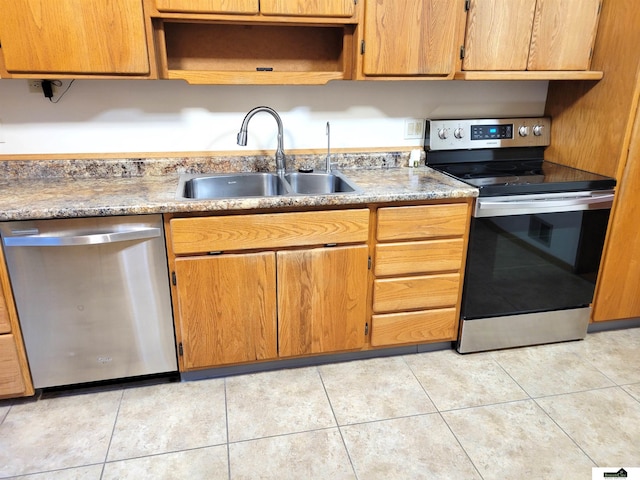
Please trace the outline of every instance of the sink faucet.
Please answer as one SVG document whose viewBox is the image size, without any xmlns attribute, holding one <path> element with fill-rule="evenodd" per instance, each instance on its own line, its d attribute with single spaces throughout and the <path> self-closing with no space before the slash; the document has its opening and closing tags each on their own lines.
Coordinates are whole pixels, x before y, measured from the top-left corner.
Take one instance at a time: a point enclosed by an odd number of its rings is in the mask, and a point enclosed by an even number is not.
<svg viewBox="0 0 640 480">
<path fill-rule="evenodd" d="M 248 124 L 251 118 L 257 113 L 262 112 L 266 112 L 272 115 L 276 119 L 278 130 L 278 143 L 275 155 L 276 167 L 276 171 L 279 176 L 284 175 L 286 168 L 285 156 L 283 146 L 283 125 L 280 117 L 276 111 L 269 107 L 265 106 L 260 106 L 254 108 L 248 112 L 243 121 L 240 130 L 237 135 L 237 144 L 241 146 L 246 146 L 247 142 Z"/>
</svg>

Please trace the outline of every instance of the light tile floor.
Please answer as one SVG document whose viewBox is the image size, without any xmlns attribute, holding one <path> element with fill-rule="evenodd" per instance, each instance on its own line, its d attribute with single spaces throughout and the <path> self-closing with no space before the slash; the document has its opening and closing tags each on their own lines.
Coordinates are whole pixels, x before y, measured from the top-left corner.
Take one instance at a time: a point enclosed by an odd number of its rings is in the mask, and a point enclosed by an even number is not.
<svg viewBox="0 0 640 480">
<path fill-rule="evenodd" d="M 591 479 L 591 467 L 640 467 L 640 328 L 590 334 L 585 341 L 464 355 L 448 350 L 190 382 L 122 386 L 0 402 L 0 477 L 37 480 L 208 479 L 332 479 L 547 479 L 556 478 Z"/>
</svg>

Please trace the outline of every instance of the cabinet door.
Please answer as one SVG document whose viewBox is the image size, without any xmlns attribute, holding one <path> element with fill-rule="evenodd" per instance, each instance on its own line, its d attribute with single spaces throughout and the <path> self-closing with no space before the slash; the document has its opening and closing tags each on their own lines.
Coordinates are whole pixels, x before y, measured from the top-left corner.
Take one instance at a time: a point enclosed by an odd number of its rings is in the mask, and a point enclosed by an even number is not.
<svg viewBox="0 0 640 480">
<path fill-rule="evenodd" d="M 471 0 L 467 18 L 467 24 L 465 42 L 465 53 L 462 70 L 526 70 L 528 58 L 536 4 L 536 0 Z"/>
<path fill-rule="evenodd" d="M 365 41 L 363 71 L 364 75 L 448 75 L 454 68 L 454 59 L 457 52 L 455 41 L 458 11 L 462 12 L 462 3 L 456 0 L 417 0 L 393 1 L 367 0 L 365 4 L 364 39 Z"/>
<path fill-rule="evenodd" d="M 364 345 L 365 333 L 368 266 L 368 247 L 363 246 L 323 248 L 310 250 L 277 252 L 278 288 L 278 315 L 279 353 L 281 357 L 356 349 Z"/>
<path fill-rule="evenodd" d="M 251 254 L 180 258 L 175 260 L 180 326 L 184 358 L 184 369 L 189 370 L 227 364 L 271 359 L 277 356 L 276 333 L 275 256 L 273 252 Z"/>
<path fill-rule="evenodd" d="M 640 214 L 640 115 L 636 116 L 627 162 L 620 183 L 617 188 L 615 205 L 610 220 L 609 232 L 600 269 L 594 302 L 593 321 L 602 321 L 635 318 L 640 317 L 640 296 L 638 290 L 638 280 L 640 276 L 640 230 L 637 225 Z"/>
<path fill-rule="evenodd" d="M 257 14 L 259 10 L 259 0 L 156 0 L 156 7 L 158 11 L 177 12 L 212 13 L 247 14 Z"/>
<path fill-rule="evenodd" d="M 260 9 L 262 14 L 269 15 L 298 16 L 319 16 L 342 17 L 350 17 L 354 15 L 355 11 L 355 5 L 354 0 L 260 0 Z"/>
<path fill-rule="evenodd" d="M 149 74 L 149 66 L 142 4 L 142 0 L 111 0 L 107 2 L 95 2 L 84 0 L 53 1 L 49 0 L 0 0 L 0 29 L 5 67 L 9 73 L 117 74 Z"/>
<path fill-rule="evenodd" d="M 591 51 L 593 46 L 597 29 L 601 0 L 537 0 L 536 12 L 533 27 L 528 63 L 528 70 L 588 70 L 590 65 Z"/>
<path fill-rule="evenodd" d="M 5 335 L 0 335 L 0 397 L 11 396 L 21 394 L 25 392 L 25 386 L 21 372 L 14 336 L 10 334 Z"/>
</svg>

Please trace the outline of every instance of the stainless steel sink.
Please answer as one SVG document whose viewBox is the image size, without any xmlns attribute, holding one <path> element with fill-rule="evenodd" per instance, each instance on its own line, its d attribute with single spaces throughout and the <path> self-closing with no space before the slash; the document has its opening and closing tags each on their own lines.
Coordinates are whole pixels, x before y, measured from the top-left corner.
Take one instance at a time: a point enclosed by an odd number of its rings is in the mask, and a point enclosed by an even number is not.
<svg viewBox="0 0 640 480">
<path fill-rule="evenodd" d="M 268 197 L 285 195 L 355 193 L 359 191 L 358 187 L 338 172 L 326 173 L 302 173 L 297 172 L 287 174 L 282 177 L 272 173 L 199 174 L 184 174 L 180 177 L 176 194 L 177 199 L 216 199 L 250 197 Z"/>
<path fill-rule="evenodd" d="M 357 187 L 341 174 L 337 172 L 327 173 L 302 173 L 297 172 L 285 174 L 285 179 L 290 185 L 294 193 L 301 194 L 320 194 L 343 193 L 354 193 L 358 191 Z"/>
<path fill-rule="evenodd" d="M 290 189 L 280 176 L 269 173 L 240 173 L 236 174 L 207 175 L 197 174 L 185 174 L 180 177 L 177 193 L 177 198 L 196 199 L 213 199 L 247 197 L 265 197 L 282 195 L 290 193 Z"/>
</svg>

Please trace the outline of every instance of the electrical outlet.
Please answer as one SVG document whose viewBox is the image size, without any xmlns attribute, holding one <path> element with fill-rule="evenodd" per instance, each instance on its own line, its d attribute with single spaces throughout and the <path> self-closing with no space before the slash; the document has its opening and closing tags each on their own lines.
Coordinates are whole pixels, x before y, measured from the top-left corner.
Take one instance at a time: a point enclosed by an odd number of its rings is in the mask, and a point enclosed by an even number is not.
<svg viewBox="0 0 640 480">
<path fill-rule="evenodd" d="M 405 123 L 404 136 L 405 139 L 420 139 L 424 138 L 425 120 L 421 119 L 405 119 Z"/>
<path fill-rule="evenodd" d="M 42 93 L 42 81 L 40 80 L 28 80 L 28 85 L 30 94 L 31 93 Z"/>
</svg>

